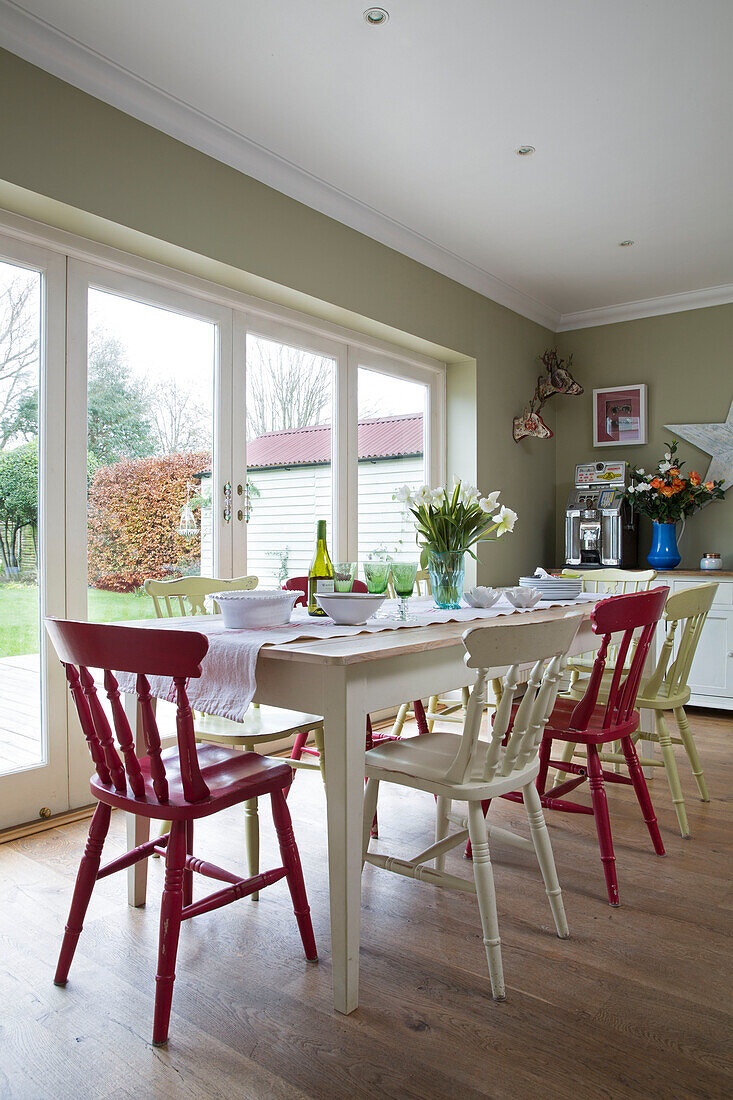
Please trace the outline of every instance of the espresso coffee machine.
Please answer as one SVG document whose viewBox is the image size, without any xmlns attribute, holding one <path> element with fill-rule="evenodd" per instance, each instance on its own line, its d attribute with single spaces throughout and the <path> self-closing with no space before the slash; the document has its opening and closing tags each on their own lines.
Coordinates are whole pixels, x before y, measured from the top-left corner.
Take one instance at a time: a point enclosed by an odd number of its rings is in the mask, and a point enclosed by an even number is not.
<svg viewBox="0 0 733 1100">
<path fill-rule="evenodd" d="M 598 462 L 578 464 L 575 469 L 575 484 L 569 496 L 565 516 L 565 565 L 585 568 L 619 567 L 630 568 L 636 565 L 638 533 L 636 517 L 624 498 L 627 485 L 627 462 Z"/>
</svg>

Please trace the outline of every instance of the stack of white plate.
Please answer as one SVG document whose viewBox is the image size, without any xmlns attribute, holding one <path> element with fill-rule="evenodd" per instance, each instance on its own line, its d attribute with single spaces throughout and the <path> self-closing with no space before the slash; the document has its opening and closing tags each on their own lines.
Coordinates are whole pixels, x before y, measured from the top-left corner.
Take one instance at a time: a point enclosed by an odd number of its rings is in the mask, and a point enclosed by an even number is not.
<svg viewBox="0 0 733 1100">
<path fill-rule="evenodd" d="M 523 587 L 532 587 L 541 591 L 544 600 L 575 600 L 582 590 L 582 581 L 569 577 L 520 577 L 519 584 Z"/>
</svg>

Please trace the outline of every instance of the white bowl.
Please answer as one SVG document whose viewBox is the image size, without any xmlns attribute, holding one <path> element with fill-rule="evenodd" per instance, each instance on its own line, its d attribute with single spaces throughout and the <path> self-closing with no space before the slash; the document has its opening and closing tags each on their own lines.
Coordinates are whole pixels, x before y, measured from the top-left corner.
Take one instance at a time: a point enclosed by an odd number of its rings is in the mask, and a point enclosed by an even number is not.
<svg viewBox="0 0 733 1100">
<path fill-rule="evenodd" d="M 499 599 L 501 595 L 501 591 L 490 587 L 476 586 L 464 591 L 464 597 L 470 606 L 476 608 L 487 609 L 494 605 Z"/>
<path fill-rule="evenodd" d="M 316 600 L 326 613 L 338 625 L 361 625 L 372 615 L 376 612 L 388 596 L 366 593 L 317 593 Z"/>
<path fill-rule="evenodd" d="M 533 608 L 543 598 L 543 594 L 538 588 L 523 586 L 504 589 L 504 594 L 509 602 L 517 609 Z"/>
<path fill-rule="evenodd" d="M 277 589 L 259 589 L 246 591 L 227 591 L 212 594 L 212 599 L 220 606 L 226 629 L 250 629 L 281 626 L 289 622 L 294 603 L 301 593 L 296 591 L 288 591 Z"/>
</svg>

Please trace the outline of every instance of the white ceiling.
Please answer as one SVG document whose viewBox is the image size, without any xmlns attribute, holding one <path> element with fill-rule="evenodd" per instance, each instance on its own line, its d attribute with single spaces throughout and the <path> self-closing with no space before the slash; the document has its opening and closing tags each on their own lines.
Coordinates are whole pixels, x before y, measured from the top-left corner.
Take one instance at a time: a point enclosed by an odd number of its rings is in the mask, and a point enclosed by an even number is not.
<svg viewBox="0 0 733 1100">
<path fill-rule="evenodd" d="M 560 328 L 733 300 L 733 2 L 727 0 L 381 0 L 392 16 L 384 27 L 368 27 L 361 16 L 368 0 L 69 0 L 0 0 L 0 44 L 104 99 L 529 316 Z M 520 159 L 513 150 L 522 143 L 536 146 L 535 155 Z M 629 237 L 637 243 L 629 249 L 617 244 Z"/>
</svg>

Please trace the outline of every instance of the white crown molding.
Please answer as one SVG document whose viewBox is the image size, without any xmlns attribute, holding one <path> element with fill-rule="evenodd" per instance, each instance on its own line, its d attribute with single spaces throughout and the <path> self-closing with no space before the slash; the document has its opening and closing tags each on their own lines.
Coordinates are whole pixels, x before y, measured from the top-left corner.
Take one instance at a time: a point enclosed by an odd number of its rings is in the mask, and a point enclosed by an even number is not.
<svg viewBox="0 0 733 1100">
<path fill-rule="evenodd" d="M 14 0 L 0 0 L 0 45 L 72 85 L 188 145 L 400 253 L 557 333 L 733 302 L 733 284 L 562 314 L 476 265 L 315 176 L 150 83 L 20 7 Z"/>
<path fill-rule="evenodd" d="M 554 331 L 560 332 L 617 323 L 637 319 L 716 306 L 733 302 L 733 284 L 719 286 L 629 302 L 572 313 L 562 314 Z"/>
<path fill-rule="evenodd" d="M 11 0 L 0 0 L 0 45 L 46 71 L 147 124 L 448 277 L 490 299 L 554 331 L 559 320 L 558 312 L 463 258 L 306 171 L 141 78 L 30 13 Z"/>
</svg>

